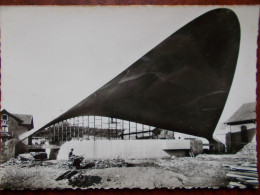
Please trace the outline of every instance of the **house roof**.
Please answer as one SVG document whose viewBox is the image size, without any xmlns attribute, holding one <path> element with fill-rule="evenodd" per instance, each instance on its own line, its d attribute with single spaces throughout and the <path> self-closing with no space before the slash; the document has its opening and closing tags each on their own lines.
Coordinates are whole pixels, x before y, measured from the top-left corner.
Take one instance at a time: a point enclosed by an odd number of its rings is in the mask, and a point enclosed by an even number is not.
<svg viewBox="0 0 260 195">
<path fill-rule="evenodd" d="M 241 106 L 225 123 L 226 124 L 232 125 L 233 124 L 237 124 L 253 122 L 256 120 L 256 102 L 252 102 L 250 103 L 246 103 Z"/>
<path fill-rule="evenodd" d="M 33 121 L 33 116 L 32 115 L 22 114 L 13 114 L 13 115 L 23 121 L 22 124 L 27 125 L 31 125 Z"/>
<path fill-rule="evenodd" d="M 3 113 L 10 115 L 8 116 L 12 116 L 15 119 L 21 124 L 23 125 L 27 125 L 31 127 L 32 129 L 34 126 L 33 121 L 33 117 L 32 115 L 24 114 L 14 114 L 10 113 L 4 109 L 1 112 L 1 114 L 5 114 Z"/>
</svg>

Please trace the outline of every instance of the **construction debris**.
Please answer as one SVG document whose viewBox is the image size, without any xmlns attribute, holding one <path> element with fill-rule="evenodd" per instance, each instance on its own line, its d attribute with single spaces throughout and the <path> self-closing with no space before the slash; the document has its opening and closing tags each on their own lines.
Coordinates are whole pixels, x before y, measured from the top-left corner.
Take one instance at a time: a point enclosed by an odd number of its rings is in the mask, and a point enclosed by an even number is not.
<svg viewBox="0 0 260 195">
<path fill-rule="evenodd" d="M 84 187 L 82 188 L 92 186 L 95 184 L 97 184 L 101 183 L 102 178 L 98 176 L 91 176 L 79 174 L 78 174 L 74 176 L 69 179 L 69 185 L 72 185 L 74 187 Z"/>
<path fill-rule="evenodd" d="M 70 178 L 78 173 L 78 171 L 74 171 L 76 170 L 72 171 L 67 171 L 61 175 L 57 178 L 55 180 L 57 181 L 65 179 L 70 179 Z"/>
<path fill-rule="evenodd" d="M 98 160 L 94 162 L 95 166 L 95 168 L 99 169 L 111 167 L 127 167 L 127 162 L 126 164 L 125 160 L 121 159 L 115 159 L 111 160 Z"/>
<path fill-rule="evenodd" d="M 47 160 L 47 153 L 45 152 L 31 152 L 30 154 L 32 155 L 35 160 Z"/>
<path fill-rule="evenodd" d="M 251 142 L 249 143 L 243 147 L 240 151 L 235 154 L 239 155 L 257 156 L 255 155 L 257 155 L 256 144 L 255 142 Z"/>
<path fill-rule="evenodd" d="M 222 165 L 225 167 L 229 168 L 230 171 L 226 174 L 227 177 L 232 178 L 232 180 L 229 184 L 229 187 L 234 188 L 232 187 L 246 188 L 247 186 L 249 187 L 258 188 L 258 181 L 257 164 L 255 163 L 244 163 L 246 164 L 230 165 Z"/>
<path fill-rule="evenodd" d="M 19 154 L 17 158 L 12 158 L 6 162 L 0 165 L 1 167 L 8 166 L 17 165 L 26 166 L 39 165 L 46 166 L 42 161 L 47 160 L 47 154 L 44 152 L 33 152 L 29 153 Z M 40 161 L 41 162 L 36 163 L 36 161 Z"/>
<path fill-rule="evenodd" d="M 22 161 L 33 161 L 34 159 L 34 158 L 30 153 L 24 153 L 26 154 L 21 154 L 18 156 L 18 160 L 19 159 Z"/>
</svg>

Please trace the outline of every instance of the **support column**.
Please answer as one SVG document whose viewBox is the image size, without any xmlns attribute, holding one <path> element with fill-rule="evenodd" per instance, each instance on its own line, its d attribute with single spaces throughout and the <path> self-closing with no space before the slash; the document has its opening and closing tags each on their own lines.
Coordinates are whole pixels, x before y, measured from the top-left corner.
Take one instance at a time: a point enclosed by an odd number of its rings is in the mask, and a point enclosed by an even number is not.
<svg viewBox="0 0 260 195">
<path fill-rule="evenodd" d="M 49 139 L 50 137 L 49 141 L 53 141 L 52 134 L 52 132 L 50 128 L 48 126 L 49 134 Z"/>
<path fill-rule="evenodd" d="M 62 128 L 62 141 L 64 141 L 64 137 L 63 134 L 64 133 L 63 129 L 64 131 L 63 126 L 63 121 L 61 122 Z"/>
<path fill-rule="evenodd" d="M 95 125 L 95 115 L 94 118 L 94 142 L 95 140 L 95 136 L 96 132 Z"/>
<path fill-rule="evenodd" d="M 136 140 L 137 138 L 137 122 L 136 124 Z"/>
<path fill-rule="evenodd" d="M 124 120 L 121 120 L 122 124 L 122 139 L 124 139 Z"/>
<path fill-rule="evenodd" d="M 59 142 L 60 140 L 60 134 L 59 127 L 59 123 L 57 123 L 57 129 L 58 133 L 57 131 L 58 139 Z"/>
<path fill-rule="evenodd" d="M 78 118 L 77 126 L 78 128 L 78 140 L 79 138 L 79 116 Z"/>
<path fill-rule="evenodd" d="M 66 119 L 66 140 L 68 141 L 69 140 L 68 137 L 68 123 Z"/>
<path fill-rule="evenodd" d="M 75 118 L 73 118 L 73 138 L 77 137 L 76 136 L 76 129 Z"/>
<path fill-rule="evenodd" d="M 84 116 L 82 116 L 82 125 L 81 134 L 83 140 L 84 137 Z"/>
<path fill-rule="evenodd" d="M 101 141 L 103 136 L 101 135 L 103 135 L 102 122 L 102 116 L 100 116 L 100 133 Z"/>
<path fill-rule="evenodd" d="M 116 120 L 116 139 L 118 139 L 118 135 L 117 122 L 117 118 Z"/>
<path fill-rule="evenodd" d="M 108 138 L 110 141 L 110 118 L 108 118 Z"/>
<path fill-rule="evenodd" d="M 88 141 L 89 139 L 89 115 L 88 117 Z"/>
<path fill-rule="evenodd" d="M 54 137 L 53 141 L 54 139 L 54 143 L 56 141 L 55 128 L 55 123 L 53 126 L 53 131 Z"/>
<path fill-rule="evenodd" d="M 69 127 L 70 131 L 70 136 L 69 137 L 71 141 L 72 137 L 72 119 L 70 119 L 70 129 Z"/>
<path fill-rule="evenodd" d="M 130 121 L 129 122 L 129 141 L 130 139 L 130 132 L 131 128 Z"/>
</svg>

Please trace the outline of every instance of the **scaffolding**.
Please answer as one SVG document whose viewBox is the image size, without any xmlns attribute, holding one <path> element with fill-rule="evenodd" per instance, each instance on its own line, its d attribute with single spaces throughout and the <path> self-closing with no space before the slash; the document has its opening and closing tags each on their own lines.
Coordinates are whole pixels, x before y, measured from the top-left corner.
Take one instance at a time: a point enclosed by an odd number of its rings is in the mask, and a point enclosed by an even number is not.
<svg viewBox="0 0 260 195">
<path fill-rule="evenodd" d="M 100 140 L 104 139 L 109 140 L 115 140 L 122 139 L 120 140 L 143 139 L 155 139 L 154 132 L 155 127 L 130 121 L 115 118 L 99 116 L 80 116 L 74 118 L 68 119 L 55 124 L 45 129 L 48 133 L 47 134 L 52 142 L 63 142 L 72 140 L 76 139 L 77 140 Z"/>
</svg>

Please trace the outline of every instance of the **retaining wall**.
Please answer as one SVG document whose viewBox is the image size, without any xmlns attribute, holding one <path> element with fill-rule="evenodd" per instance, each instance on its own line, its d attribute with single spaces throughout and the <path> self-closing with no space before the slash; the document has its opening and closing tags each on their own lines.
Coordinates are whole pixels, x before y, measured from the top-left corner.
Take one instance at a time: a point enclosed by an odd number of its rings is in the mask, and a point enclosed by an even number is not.
<svg viewBox="0 0 260 195">
<path fill-rule="evenodd" d="M 121 158 L 125 159 L 138 158 L 159 158 L 170 155 L 163 150 L 190 150 L 190 140 L 95 140 L 97 141 L 89 140 L 85 140 L 81 141 L 77 140 L 73 140 L 65 143 L 61 146 L 57 158 L 59 160 L 68 160 L 68 155 L 72 147 L 74 150 L 73 154 L 78 155 L 83 155 L 85 159 L 108 159 Z"/>
</svg>

